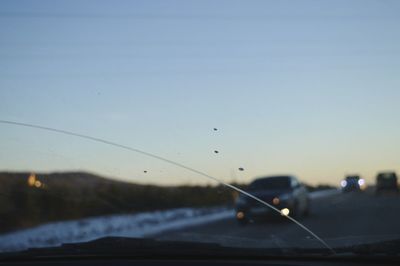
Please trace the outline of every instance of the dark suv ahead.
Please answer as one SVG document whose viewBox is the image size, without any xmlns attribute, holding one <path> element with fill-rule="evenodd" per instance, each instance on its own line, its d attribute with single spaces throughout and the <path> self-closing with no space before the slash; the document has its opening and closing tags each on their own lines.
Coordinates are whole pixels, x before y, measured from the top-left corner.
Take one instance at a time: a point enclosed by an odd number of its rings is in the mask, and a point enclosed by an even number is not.
<svg viewBox="0 0 400 266">
<path fill-rule="evenodd" d="M 345 176 L 347 177 L 343 180 L 341 182 L 342 191 L 344 192 L 361 191 L 364 186 L 365 186 L 365 182 L 364 179 L 360 178 L 360 176 L 356 175 L 351 175 L 349 176 Z"/>
<path fill-rule="evenodd" d="M 378 173 L 376 180 L 376 194 L 379 194 L 385 191 L 392 191 L 397 193 L 399 191 L 398 186 L 397 180 L 397 176 L 395 172 L 381 172 L 383 173 Z"/>
<path fill-rule="evenodd" d="M 308 214 L 309 208 L 309 198 L 307 189 L 300 183 L 296 177 L 290 176 L 272 176 L 255 179 L 249 186 L 248 192 L 262 200 L 272 205 L 280 211 L 282 215 L 298 216 L 304 214 Z M 255 200 L 245 195 L 240 195 L 236 201 L 236 217 L 240 224 L 244 224 L 248 222 L 250 218 L 253 218 L 257 216 L 280 216 L 279 213 Z"/>
</svg>

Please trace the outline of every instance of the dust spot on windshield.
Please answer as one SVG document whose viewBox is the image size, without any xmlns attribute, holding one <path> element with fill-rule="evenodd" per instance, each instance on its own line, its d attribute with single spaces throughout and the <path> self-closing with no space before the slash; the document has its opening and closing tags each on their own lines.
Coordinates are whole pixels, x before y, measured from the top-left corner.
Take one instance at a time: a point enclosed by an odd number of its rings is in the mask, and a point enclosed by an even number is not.
<svg viewBox="0 0 400 266">
<path fill-rule="evenodd" d="M 213 128 L 214 131 L 218 131 L 218 129 L 217 128 Z"/>
<path fill-rule="evenodd" d="M 244 171 L 244 168 L 243 167 L 239 167 L 238 170 L 240 171 Z"/>
<path fill-rule="evenodd" d="M 220 152 L 218 150 L 214 150 L 214 153 L 218 154 Z"/>
<path fill-rule="evenodd" d="M 147 173 L 147 170 L 142 171 L 145 173 Z"/>
</svg>

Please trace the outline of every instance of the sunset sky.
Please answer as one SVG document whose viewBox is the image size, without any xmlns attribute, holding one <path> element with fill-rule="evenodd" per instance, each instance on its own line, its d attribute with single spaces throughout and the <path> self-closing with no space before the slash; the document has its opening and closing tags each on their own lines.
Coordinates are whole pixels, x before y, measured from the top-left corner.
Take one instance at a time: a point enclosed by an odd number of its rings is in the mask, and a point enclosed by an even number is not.
<svg viewBox="0 0 400 266">
<path fill-rule="evenodd" d="M 292 173 L 310 184 L 325 183 L 338 185 L 344 175 L 358 173 L 372 183 L 379 170 L 394 170 L 400 173 L 400 1 L 163 1 L 0 1 L 0 119 L 41 125 L 97 137 L 142 150 L 194 168 L 225 181 L 249 182 L 255 176 Z M 206 178 L 158 160 L 91 141 L 49 132 L 0 123 L 0 171 L 89 171 L 133 182 L 165 184 L 195 184 L 209 182 Z"/>
</svg>

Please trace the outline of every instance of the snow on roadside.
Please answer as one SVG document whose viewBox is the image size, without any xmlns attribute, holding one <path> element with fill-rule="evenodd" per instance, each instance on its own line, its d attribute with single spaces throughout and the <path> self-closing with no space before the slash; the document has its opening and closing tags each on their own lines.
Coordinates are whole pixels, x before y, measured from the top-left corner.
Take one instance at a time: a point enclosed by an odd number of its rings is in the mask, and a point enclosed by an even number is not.
<svg viewBox="0 0 400 266">
<path fill-rule="evenodd" d="M 309 193 L 309 197 L 312 199 L 316 199 L 320 198 L 325 197 L 336 195 L 341 193 L 341 190 L 337 189 L 329 189 L 325 190 L 317 191 Z"/>
<path fill-rule="evenodd" d="M 234 216 L 232 209 L 218 207 L 216 208 L 204 208 L 200 209 L 188 208 L 184 208 L 127 215 L 119 215 L 107 216 L 78 220 L 52 223 L 32 228 L 2 235 L 0 235 L 0 252 L 16 251 L 34 247 L 38 248 L 59 246 L 63 243 L 69 243 L 84 242 L 108 236 L 141 237 L 150 234 L 154 234 L 169 230 L 207 223 Z"/>
</svg>

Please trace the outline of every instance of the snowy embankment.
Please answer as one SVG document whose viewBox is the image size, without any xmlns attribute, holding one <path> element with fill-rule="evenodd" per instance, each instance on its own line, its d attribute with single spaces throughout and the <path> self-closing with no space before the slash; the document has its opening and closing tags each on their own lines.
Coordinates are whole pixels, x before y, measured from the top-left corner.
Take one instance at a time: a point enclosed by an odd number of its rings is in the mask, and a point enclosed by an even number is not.
<svg viewBox="0 0 400 266">
<path fill-rule="evenodd" d="M 84 219 L 80 220 L 52 223 L 43 225 L 33 228 L 5 234 L 0 236 L 0 252 L 22 250 L 33 247 L 41 247 L 58 246 L 63 243 L 82 242 L 88 241 L 108 236 L 141 237 L 148 235 L 160 233 L 170 230 L 209 223 L 215 221 L 234 217 L 234 210 L 222 207 L 214 208 L 184 208 L 127 215 L 116 215 Z M 326 190 L 310 193 L 310 197 L 314 199 L 337 194 L 339 190 Z"/>
<path fill-rule="evenodd" d="M 233 209 L 219 208 L 207 208 L 200 209 L 184 208 L 127 215 L 116 215 L 53 223 L 43 225 L 33 228 L 5 234 L 0 236 L 0 252 L 22 250 L 31 247 L 42 247 L 57 246 L 63 243 L 80 242 L 88 241 L 108 236 L 143 237 L 149 234 L 154 234 L 169 230 L 207 223 L 233 216 Z"/>
<path fill-rule="evenodd" d="M 325 190 L 317 191 L 309 193 L 309 197 L 312 199 L 316 199 L 331 196 L 336 195 L 341 193 L 341 190 L 337 189 L 327 189 L 329 190 Z"/>
</svg>

